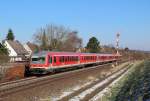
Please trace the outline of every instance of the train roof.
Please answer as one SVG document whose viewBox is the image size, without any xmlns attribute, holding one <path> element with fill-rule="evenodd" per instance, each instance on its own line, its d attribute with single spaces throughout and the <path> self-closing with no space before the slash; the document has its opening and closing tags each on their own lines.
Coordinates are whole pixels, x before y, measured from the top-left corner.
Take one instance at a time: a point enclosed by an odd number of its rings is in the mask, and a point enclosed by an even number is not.
<svg viewBox="0 0 150 101">
<path fill-rule="evenodd" d="M 115 56 L 113 55 L 118 56 L 122 56 L 120 54 L 116 54 L 106 53 L 79 53 L 75 52 L 77 53 L 73 52 L 60 52 L 46 51 L 43 51 L 36 53 L 31 56 L 34 57 L 44 57 L 48 54 L 55 55 L 74 55 L 72 56 L 79 55 L 84 55 L 82 56 L 87 55 L 94 55 L 105 56 L 103 55 L 108 56 Z"/>
</svg>

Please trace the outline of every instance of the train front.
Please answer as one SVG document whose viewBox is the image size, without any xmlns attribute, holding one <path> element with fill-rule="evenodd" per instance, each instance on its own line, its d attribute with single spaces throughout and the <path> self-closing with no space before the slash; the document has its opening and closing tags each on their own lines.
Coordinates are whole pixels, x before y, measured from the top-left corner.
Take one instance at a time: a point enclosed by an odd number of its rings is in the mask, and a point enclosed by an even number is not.
<svg viewBox="0 0 150 101">
<path fill-rule="evenodd" d="M 47 74 L 47 70 L 46 59 L 46 55 L 42 54 L 35 54 L 31 57 L 30 66 L 30 71 L 29 69 L 30 73 L 31 74 Z"/>
</svg>

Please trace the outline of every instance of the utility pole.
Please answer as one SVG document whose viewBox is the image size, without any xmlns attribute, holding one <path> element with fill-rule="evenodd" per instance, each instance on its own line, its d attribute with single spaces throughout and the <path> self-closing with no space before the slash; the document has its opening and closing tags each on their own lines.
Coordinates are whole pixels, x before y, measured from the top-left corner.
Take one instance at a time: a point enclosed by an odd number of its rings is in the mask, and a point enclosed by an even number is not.
<svg viewBox="0 0 150 101">
<path fill-rule="evenodd" d="M 119 31 L 116 35 L 116 46 L 117 54 L 119 54 L 119 42 L 120 34 Z"/>
</svg>

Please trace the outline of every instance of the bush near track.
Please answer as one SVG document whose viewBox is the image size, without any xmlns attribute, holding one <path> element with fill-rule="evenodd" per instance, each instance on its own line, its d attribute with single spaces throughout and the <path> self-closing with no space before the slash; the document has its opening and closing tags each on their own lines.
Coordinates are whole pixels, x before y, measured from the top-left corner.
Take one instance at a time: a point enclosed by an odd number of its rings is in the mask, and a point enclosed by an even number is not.
<svg viewBox="0 0 150 101">
<path fill-rule="evenodd" d="M 106 100 L 113 101 L 150 101 L 150 60 L 147 60 L 143 62 L 136 66 L 130 69 L 129 73 L 119 80 L 115 86 L 111 88 L 111 91 L 109 95 L 107 93 L 106 95 L 110 97 L 106 97 Z"/>
</svg>

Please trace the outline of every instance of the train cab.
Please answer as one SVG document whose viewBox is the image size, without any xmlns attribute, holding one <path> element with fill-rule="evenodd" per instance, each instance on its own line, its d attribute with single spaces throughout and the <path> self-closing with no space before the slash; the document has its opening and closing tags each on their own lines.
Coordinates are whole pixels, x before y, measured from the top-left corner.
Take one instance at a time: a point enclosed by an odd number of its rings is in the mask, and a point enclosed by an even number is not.
<svg viewBox="0 0 150 101">
<path fill-rule="evenodd" d="M 38 74 L 46 74 L 47 72 L 47 70 L 46 70 L 48 67 L 47 60 L 48 62 L 47 57 L 47 55 L 41 54 L 35 54 L 31 57 L 30 64 L 30 70 L 31 74 L 37 73 Z"/>
</svg>

